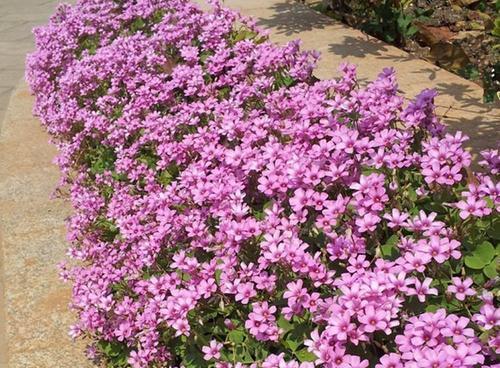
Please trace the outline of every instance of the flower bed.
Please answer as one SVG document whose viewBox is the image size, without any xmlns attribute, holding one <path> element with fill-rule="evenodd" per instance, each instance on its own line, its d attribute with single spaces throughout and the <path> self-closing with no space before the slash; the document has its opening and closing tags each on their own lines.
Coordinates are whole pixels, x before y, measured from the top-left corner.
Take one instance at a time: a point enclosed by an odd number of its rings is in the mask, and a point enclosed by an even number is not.
<svg viewBox="0 0 500 368">
<path fill-rule="evenodd" d="M 59 148 L 57 160 L 62 172 L 60 191 L 68 189 L 74 212 L 68 222 L 69 255 L 77 262 L 61 265 L 61 276 L 73 284 L 72 307 L 79 317 L 70 334 L 89 339 L 88 356 L 107 367 L 365 367 L 459 367 L 494 366 L 500 346 L 500 310 L 496 307 L 498 250 L 494 246 L 500 237 L 498 172 L 500 163 L 497 150 L 485 150 L 483 163 L 491 174 L 474 174 L 470 171 L 471 155 L 461 147 L 467 137 L 447 134 L 434 114 L 433 91 L 427 90 L 406 106 L 398 94 L 394 71 L 387 68 L 367 87 L 359 87 L 353 66 L 343 65 L 341 79 L 320 81 L 312 76 L 318 53 L 300 51 L 298 41 L 277 47 L 249 21 L 215 3 L 208 14 L 185 0 L 81 0 L 76 6 L 61 6 L 48 25 L 35 30 L 37 49 L 27 60 L 27 78 L 36 97 L 35 111 Z"/>
</svg>

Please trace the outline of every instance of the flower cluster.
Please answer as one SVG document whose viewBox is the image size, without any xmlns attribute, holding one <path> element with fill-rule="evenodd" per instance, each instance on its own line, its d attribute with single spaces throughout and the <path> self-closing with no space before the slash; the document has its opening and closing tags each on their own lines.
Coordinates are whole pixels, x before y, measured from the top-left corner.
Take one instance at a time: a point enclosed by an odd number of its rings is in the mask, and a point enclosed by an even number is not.
<svg viewBox="0 0 500 368">
<path fill-rule="evenodd" d="M 248 314 L 248 319 L 245 323 L 245 327 L 257 340 L 262 341 L 270 340 L 271 341 L 277 341 L 279 337 L 279 332 L 274 314 L 277 310 L 276 306 L 269 306 L 267 302 L 262 302 L 252 303 L 253 311 Z"/>
<path fill-rule="evenodd" d="M 498 150 L 484 151 L 485 174 L 471 172 L 472 156 L 463 146 L 465 135 L 447 133 L 434 112 L 435 91 L 425 90 L 409 103 L 399 94 L 393 69 L 384 69 L 376 80 L 360 87 L 354 66 L 342 64 L 340 79 L 319 80 L 312 75 L 319 53 L 301 51 L 297 42 L 276 46 L 249 20 L 213 1 L 211 11 L 205 13 L 187 0 L 80 0 L 76 6 L 61 5 L 47 26 L 35 29 L 37 49 L 27 60 L 27 79 L 36 98 L 35 111 L 60 151 L 56 160 L 61 169 L 60 192 L 67 191 L 75 212 L 68 221 L 71 263 L 61 265 L 61 276 L 73 284 L 72 307 L 79 317 L 70 334 L 90 339 L 89 356 L 111 367 L 218 367 L 308 368 L 317 366 L 350 368 L 371 367 L 493 367 L 500 349 L 500 312 L 496 305 L 498 249 L 493 246 L 500 237 L 500 185 L 498 181 Z"/>
</svg>

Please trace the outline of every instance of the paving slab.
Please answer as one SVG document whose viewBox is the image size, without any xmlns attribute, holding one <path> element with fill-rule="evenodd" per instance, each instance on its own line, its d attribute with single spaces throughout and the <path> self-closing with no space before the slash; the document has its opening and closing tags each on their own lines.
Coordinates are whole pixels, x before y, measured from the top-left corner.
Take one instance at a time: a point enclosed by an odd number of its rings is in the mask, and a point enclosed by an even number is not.
<svg viewBox="0 0 500 368">
<path fill-rule="evenodd" d="M 53 14 L 56 5 L 62 1 L 56 0 L 0 0 L 0 87 L 9 87 L 13 90 L 17 83 L 23 76 L 25 59 L 26 54 L 34 49 L 34 41 L 31 31 L 34 26 L 39 25 L 46 24 L 50 15 Z M 3 119 L 7 104 L 7 100 L 0 97 L 0 123 Z"/>
<path fill-rule="evenodd" d="M 59 280 L 56 264 L 65 257 L 67 245 L 65 238 L 65 220 L 71 211 L 69 204 L 61 200 L 51 200 L 50 196 L 59 178 L 59 169 L 51 162 L 56 153 L 55 148 L 48 144 L 49 137 L 42 128 L 38 120 L 31 115 L 33 99 L 23 81 L 13 93 L 0 134 L 0 227 L 0 254 L 2 258 L 3 303 L 0 307 L 0 367 L 19 368 L 46 368 L 87 367 L 91 366 L 84 356 L 84 342 L 73 343 L 68 335 L 68 328 L 75 318 L 68 308 L 71 292 L 70 287 Z"/>
</svg>

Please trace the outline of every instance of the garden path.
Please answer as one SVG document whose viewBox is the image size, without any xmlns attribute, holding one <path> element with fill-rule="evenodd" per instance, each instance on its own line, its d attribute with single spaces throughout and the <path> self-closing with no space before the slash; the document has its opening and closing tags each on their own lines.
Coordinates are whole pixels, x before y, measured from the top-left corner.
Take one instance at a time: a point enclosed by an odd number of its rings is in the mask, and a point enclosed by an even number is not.
<svg viewBox="0 0 500 368">
<path fill-rule="evenodd" d="M 33 48 L 31 29 L 34 25 L 45 23 L 58 0 L 0 0 L 0 368 L 45 368 L 90 367 L 83 357 L 81 344 L 71 344 L 67 334 L 67 327 L 73 319 L 67 309 L 70 293 L 69 288 L 59 282 L 55 264 L 65 256 L 64 218 L 70 213 L 69 206 L 61 201 L 52 201 L 48 198 L 58 179 L 58 169 L 50 163 L 56 151 L 48 143 L 48 137 L 31 113 L 33 99 L 29 94 L 26 84 L 19 81 L 23 74 L 25 53 Z M 401 91 L 410 99 L 424 88 L 435 87 L 440 93 L 437 102 L 444 121 L 453 130 L 462 130 L 471 136 L 470 145 L 476 149 L 495 146 L 499 142 L 500 126 L 500 108 L 481 104 L 481 88 L 474 84 L 424 61 L 413 58 L 405 52 L 351 29 L 291 0 L 225 0 L 226 5 L 257 18 L 259 25 L 270 30 L 272 40 L 279 42 L 300 38 L 305 49 L 318 49 L 322 54 L 316 74 L 319 78 L 330 78 L 337 75 L 337 64 L 347 61 L 357 64 L 361 82 L 372 79 L 386 66 L 393 66 L 396 70 Z"/>
<path fill-rule="evenodd" d="M 23 77 L 25 55 L 35 47 L 31 30 L 34 26 L 45 23 L 54 11 L 57 0 L 0 0 L 0 368 L 84 368 L 90 366 L 82 354 L 83 346 L 71 343 L 67 333 L 69 324 L 74 320 L 67 308 L 71 289 L 59 281 L 55 264 L 64 257 L 66 247 L 64 219 L 70 212 L 66 202 L 49 200 L 49 196 L 58 180 L 58 170 L 51 162 L 56 150 L 48 144 L 48 137 L 37 120 L 31 116 L 32 99 L 24 82 L 18 82 Z"/>
</svg>

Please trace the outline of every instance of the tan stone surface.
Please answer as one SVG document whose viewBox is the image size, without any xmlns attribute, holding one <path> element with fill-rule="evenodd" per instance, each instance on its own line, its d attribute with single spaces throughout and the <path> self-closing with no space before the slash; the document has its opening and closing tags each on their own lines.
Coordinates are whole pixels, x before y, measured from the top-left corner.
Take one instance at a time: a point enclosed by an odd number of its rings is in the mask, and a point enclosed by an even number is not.
<svg viewBox="0 0 500 368">
<path fill-rule="evenodd" d="M 25 84 L 21 83 L 12 96 L 0 134 L 0 253 L 3 257 L 3 302 L 0 306 L 0 329 L 0 350 L 0 367 L 19 368 L 42 368 L 91 367 L 83 355 L 83 343 L 74 344 L 68 336 L 68 327 L 74 319 L 68 308 L 70 296 L 70 287 L 59 280 L 56 264 L 65 257 L 65 219 L 70 213 L 69 205 L 60 200 L 49 200 L 50 194 L 54 189 L 59 176 L 58 168 L 51 163 L 56 150 L 48 144 L 48 136 L 41 127 L 39 121 L 31 116 L 33 100 Z"/>
<path fill-rule="evenodd" d="M 56 4 L 60 2 L 59 0 L 0 0 L 0 125 L 1 125 L 10 96 L 24 72 L 24 62 L 26 53 L 34 50 L 34 41 L 31 31 L 33 27 L 39 25 L 47 23 L 49 17 L 54 11 Z M 75 0 L 65 1 L 72 3 Z"/>
</svg>

